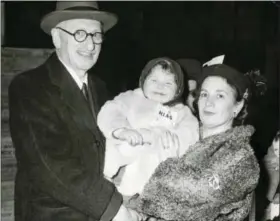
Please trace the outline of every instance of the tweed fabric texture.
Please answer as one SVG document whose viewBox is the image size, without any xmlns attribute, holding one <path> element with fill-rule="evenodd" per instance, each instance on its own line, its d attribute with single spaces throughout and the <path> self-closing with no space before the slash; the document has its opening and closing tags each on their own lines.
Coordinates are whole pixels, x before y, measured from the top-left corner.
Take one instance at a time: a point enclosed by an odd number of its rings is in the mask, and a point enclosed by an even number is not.
<svg viewBox="0 0 280 221">
<path fill-rule="evenodd" d="M 182 221 L 191 221 L 198 220 L 202 221 L 223 220 L 243 220 L 248 214 L 251 206 L 252 194 L 258 182 L 259 176 L 259 166 L 249 143 L 250 137 L 254 131 L 253 126 L 239 126 L 220 134 L 209 137 L 200 141 L 195 144 L 180 158 L 170 158 L 160 164 L 144 189 L 136 205 L 138 211 L 163 220 Z"/>
</svg>

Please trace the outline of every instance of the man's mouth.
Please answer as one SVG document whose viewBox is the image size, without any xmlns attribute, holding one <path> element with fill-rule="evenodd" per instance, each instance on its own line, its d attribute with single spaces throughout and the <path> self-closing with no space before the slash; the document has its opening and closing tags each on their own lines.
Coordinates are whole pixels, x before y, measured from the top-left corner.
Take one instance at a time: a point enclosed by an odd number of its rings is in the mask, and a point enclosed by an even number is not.
<svg viewBox="0 0 280 221">
<path fill-rule="evenodd" d="M 88 57 L 92 57 L 93 55 L 93 53 L 91 52 L 82 51 L 78 51 L 78 54 L 82 56 Z"/>
</svg>

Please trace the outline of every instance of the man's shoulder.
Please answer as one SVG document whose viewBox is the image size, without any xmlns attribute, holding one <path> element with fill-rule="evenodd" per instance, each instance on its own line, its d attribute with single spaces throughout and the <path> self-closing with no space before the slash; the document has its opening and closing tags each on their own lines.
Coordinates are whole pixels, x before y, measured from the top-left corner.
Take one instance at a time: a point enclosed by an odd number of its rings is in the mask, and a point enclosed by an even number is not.
<svg viewBox="0 0 280 221">
<path fill-rule="evenodd" d="M 40 82 L 44 82 L 46 79 L 46 72 L 45 63 L 37 67 L 20 73 L 13 78 L 9 86 L 9 90 L 16 90 L 14 89 L 25 91 L 30 89 L 37 85 L 37 84 L 40 85 Z"/>
<path fill-rule="evenodd" d="M 44 63 L 36 67 L 22 72 L 17 75 L 16 76 L 12 81 L 21 81 L 28 78 L 33 79 L 33 78 L 36 79 L 36 78 L 41 79 L 41 75 L 37 74 L 40 72 L 40 73 L 44 72 L 45 69 L 46 71 L 45 65 L 45 61 Z"/>
</svg>

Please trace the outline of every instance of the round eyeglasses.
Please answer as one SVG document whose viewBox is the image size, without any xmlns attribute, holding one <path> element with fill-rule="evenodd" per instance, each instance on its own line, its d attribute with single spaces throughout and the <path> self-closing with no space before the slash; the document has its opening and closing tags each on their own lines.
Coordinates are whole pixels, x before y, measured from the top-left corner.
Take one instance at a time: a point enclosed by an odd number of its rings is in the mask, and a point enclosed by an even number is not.
<svg viewBox="0 0 280 221">
<path fill-rule="evenodd" d="M 77 30 L 73 33 L 70 32 L 62 28 L 58 27 L 55 28 L 61 30 L 70 35 L 73 36 L 76 41 L 82 43 L 80 42 L 84 42 L 87 38 L 89 36 L 91 36 L 94 43 L 97 44 L 101 44 L 103 42 L 104 38 L 104 34 L 102 32 L 88 33 L 84 30 Z"/>
</svg>

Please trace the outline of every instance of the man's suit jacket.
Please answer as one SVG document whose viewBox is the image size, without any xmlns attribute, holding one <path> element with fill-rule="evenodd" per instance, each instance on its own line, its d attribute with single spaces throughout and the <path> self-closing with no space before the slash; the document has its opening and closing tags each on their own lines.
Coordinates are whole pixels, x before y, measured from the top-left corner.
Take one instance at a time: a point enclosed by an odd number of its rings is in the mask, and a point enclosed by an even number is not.
<svg viewBox="0 0 280 221">
<path fill-rule="evenodd" d="M 103 174 L 105 147 L 105 141 L 97 126 L 96 121 L 86 100 L 74 80 L 54 53 L 45 63 L 37 68 L 18 75 L 11 83 L 9 89 L 10 123 L 11 136 L 15 147 L 18 169 L 16 177 L 15 200 L 15 221 L 36 221 L 103 220 L 111 220 L 117 212 L 123 200 L 113 184 L 103 178 Z M 89 84 L 94 102 L 95 114 L 99 111 L 100 106 L 105 102 L 106 91 L 103 82 L 94 76 L 89 76 Z"/>
</svg>

